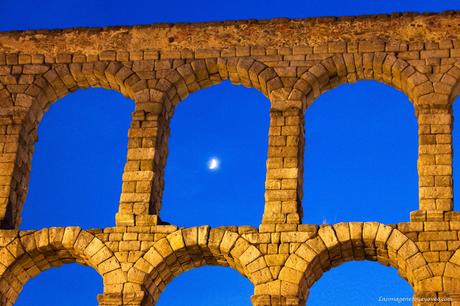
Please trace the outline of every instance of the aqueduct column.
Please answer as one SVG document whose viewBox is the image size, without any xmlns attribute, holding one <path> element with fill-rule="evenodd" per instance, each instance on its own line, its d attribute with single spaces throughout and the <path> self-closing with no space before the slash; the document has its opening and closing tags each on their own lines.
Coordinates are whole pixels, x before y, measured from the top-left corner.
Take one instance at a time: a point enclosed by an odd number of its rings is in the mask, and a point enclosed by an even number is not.
<svg viewBox="0 0 460 306">
<path fill-rule="evenodd" d="M 418 121 L 419 147 L 418 167 L 419 179 L 419 211 L 412 213 L 411 217 L 421 221 L 428 220 L 443 220 L 443 216 L 444 212 L 453 210 L 452 169 L 452 114 L 450 104 L 442 105 L 419 105 L 415 104 Z"/>
<path fill-rule="evenodd" d="M 27 188 L 29 180 L 30 166 L 30 162 L 33 148 L 31 143 L 24 137 L 21 123 L 23 116 L 16 112 L 14 116 L 4 115 L 0 117 L 0 213 L 0 228 L 17 228 L 21 220 L 21 212 L 27 193 Z M 34 136 L 35 134 L 27 136 Z M 0 103 L 2 102 L 0 97 Z"/>
<path fill-rule="evenodd" d="M 132 121 L 128 137 L 128 147 L 127 160 L 123 176 L 122 194 L 121 194 L 119 211 L 116 218 L 117 225 L 131 225 L 156 224 L 158 220 L 158 215 L 161 205 L 161 200 L 164 184 L 164 172 L 167 154 L 167 140 L 169 132 L 168 117 L 162 112 L 163 106 L 163 95 L 158 90 L 146 90 L 137 97 L 136 102 L 136 108 L 132 115 Z"/>
<path fill-rule="evenodd" d="M 301 109 L 292 108 L 285 110 L 278 110 L 272 109 L 270 113 L 270 118 L 269 141 L 266 178 L 265 209 L 262 221 L 263 225 L 288 223 L 289 224 L 299 224 L 302 217 L 301 201 L 302 197 L 303 168 L 304 134 L 304 115 Z"/>
</svg>

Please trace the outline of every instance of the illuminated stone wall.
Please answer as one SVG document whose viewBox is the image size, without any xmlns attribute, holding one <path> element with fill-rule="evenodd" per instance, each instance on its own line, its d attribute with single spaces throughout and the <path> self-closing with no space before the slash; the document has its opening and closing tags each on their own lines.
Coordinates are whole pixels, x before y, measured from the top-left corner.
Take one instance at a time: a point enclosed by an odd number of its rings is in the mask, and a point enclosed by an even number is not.
<svg viewBox="0 0 460 306">
<path fill-rule="evenodd" d="M 460 11 L 439 14 L 403 14 L 294 20 L 246 21 L 194 24 L 166 24 L 147 26 L 0 33 L 0 226 L 0 305 L 13 305 L 25 282 L 48 268 L 75 261 L 93 267 L 104 279 L 104 291 L 98 298 L 100 305 L 154 305 L 165 286 L 177 275 L 189 269 L 205 265 L 231 266 L 254 284 L 253 305 L 305 305 L 310 287 L 329 269 L 349 260 L 373 260 L 393 267 L 413 286 L 416 297 L 444 299 L 448 302 L 413 302 L 422 305 L 460 305 L 460 213 L 453 211 L 452 170 L 452 103 L 460 92 Z M 410 213 L 410 222 L 388 225 L 372 222 L 354 222 L 331 225 L 302 224 L 302 209 L 304 133 L 304 115 L 310 105 L 323 93 L 341 84 L 360 80 L 377 80 L 402 91 L 414 105 L 419 127 L 419 209 Z M 165 165 L 168 151 L 169 123 L 175 107 L 191 93 L 224 80 L 259 89 L 271 103 L 264 214 L 259 229 L 247 226 L 212 228 L 208 226 L 181 228 L 161 222 L 161 203 Z M 34 144 L 39 123 L 51 104 L 74 90 L 89 87 L 101 87 L 118 91 L 136 102 L 128 137 L 128 151 L 115 227 L 86 231 L 78 227 L 50 228 L 34 231 L 19 231 L 22 209 L 27 193 Z"/>
</svg>

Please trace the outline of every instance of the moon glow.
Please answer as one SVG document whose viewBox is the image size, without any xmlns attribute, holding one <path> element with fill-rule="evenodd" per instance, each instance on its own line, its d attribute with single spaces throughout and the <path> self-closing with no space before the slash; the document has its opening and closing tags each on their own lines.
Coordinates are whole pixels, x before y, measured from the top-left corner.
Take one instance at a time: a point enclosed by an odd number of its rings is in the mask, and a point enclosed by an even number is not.
<svg viewBox="0 0 460 306">
<path fill-rule="evenodd" d="M 208 163 L 208 169 L 213 171 L 218 169 L 219 167 L 219 160 L 216 158 L 211 158 Z"/>
</svg>

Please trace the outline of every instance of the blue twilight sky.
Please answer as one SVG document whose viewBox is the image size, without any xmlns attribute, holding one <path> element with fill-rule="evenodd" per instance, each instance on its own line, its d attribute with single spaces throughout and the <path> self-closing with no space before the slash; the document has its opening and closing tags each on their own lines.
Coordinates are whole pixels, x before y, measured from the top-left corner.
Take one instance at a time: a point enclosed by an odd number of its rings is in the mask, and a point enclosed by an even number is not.
<svg viewBox="0 0 460 306">
<path fill-rule="evenodd" d="M 304 223 L 334 223 L 342 221 L 376 221 L 391 223 L 408 220 L 410 211 L 417 209 L 417 133 L 413 107 L 405 96 L 391 87 L 371 81 L 364 81 L 341 86 L 322 95 L 307 112 L 304 189 Z M 191 94 L 177 109 L 171 124 L 171 132 L 162 215 L 163 220 L 183 226 L 202 225 L 258 225 L 262 214 L 267 136 L 269 121 L 269 102 L 258 91 L 225 83 Z M 28 197 L 24 208 L 22 229 L 34 229 L 47 226 L 79 225 L 85 228 L 113 226 L 121 187 L 121 175 L 126 155 L 127 135 L 133 103 L 116 92 L 100 89 L 86 89 L 70 94 L 53 105 L 42 121 L 36 146 Z M 165 22 L 227 20 L 232 19 L 286 17 L 296 18 L 331 15 L 358 15 L 404 11 L 433 12 L 460 9 L 459 0 L 374 0 L 222 1 L 96 1 L 62 1 L 0 0 L 0 31 L 88 26 L 126 25 Z M 412 290 L 405 281 L 398 277 L 395 270 L 372 262 L 351 262 L 342 265 L 325 274 L 311 289 L 308 305 L 379 305 L 378 297 L 411 297 Z M 158 306 L 248 306 L 253 288 L 250 282 L 231 269 L 219 267 L 204 267 L 181 274 L 165 289 Z M 20 306 L 97 306 L 96 295 L 102 292 L 102 279 L 90 268 L 72 264 L 46 271 L 27 283 L 17 302 Z M 206 165 L 212 157 L 220 159 L 220 168 L 210 172 Z M 456 135 L 459 123 L 454 121 L 454 150 L 459 148 L 460 136 Z M 454 167 L 460 162 L 455 158 Z"/>
</svg>

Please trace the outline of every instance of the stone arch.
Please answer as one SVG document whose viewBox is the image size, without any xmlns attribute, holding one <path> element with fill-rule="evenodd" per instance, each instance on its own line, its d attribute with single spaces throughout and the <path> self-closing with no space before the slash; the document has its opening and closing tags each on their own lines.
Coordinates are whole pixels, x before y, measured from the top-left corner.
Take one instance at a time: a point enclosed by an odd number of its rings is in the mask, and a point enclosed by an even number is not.
<svg viewBox="0 0 460 306">
<path fill-rule="evenodd" d="M 157 70 L 156 75 L 155 86 L 138 91 L 135 95 L 136 105 L 136 110 L 142 118 L 147 114 L 157 121 L 156 140 L 154 146 L 158 156 L 154 160 L 154 176 L 149 214 L 158 215 L 161 208 L 161 201 L 164 184 L 163 179 L 168 147 L 169 127 L 170 120 L 173 115 L 175 107 L 191 93 L 196 91 L 219 83 L 226 79 L 234 84 L 257 89 L 271 100 L 274 93 L 279 90 L 284 88 L 283 82 L 274 69 L 250 57 L 230 57 L 228 58 L 213 58 L 190 60 L 174 69 Z"/>
<path fill-rule="evenodd" d="M 20 113 L 20 109 L 17 108 L 19 107 L 15 107 L 13 98 L 10 92 L 5 85 L 0 82 L 0 99 L 1 107 L 0 114 L 2 117 L 14 114 L 18 112 Z"/>
<path fill-rule="evenodd" d="M 24 285 L 29 279 L 50 268 L 60 266 L 67 263 L 78 263 L 92 267 L 104 278 L 104 291 L 110 291 L 113 286 L 123 282 L 124 275 L 119 262 L 110 249 L 99 239 L 93 234 L 78 227 L 67 227 L 65 228 L 47 228 L 36 231 L 24 232 L 10 231 L 8 235 L 9 239 L 4 239 L 4 245 L 0 250 L 2 261 L 0 265 L 0 293 L 1 305 L 13 305 Z"/>
<path fill-rule="evenodd" d="M 382 82 L 403 92 L 414 106 L 419 128 L 418 130 L 419 142 L 418 172 L 419 176 L 419 213 L 424 215 L 426 210 L 448 211 L 452 210 L 453 196 L 451 176 L 452 172 L 452 166 L 449 157 L 442 162 L 442 170 L 437 172 L 432 170 L 432 165 L 425 164 L 425 160 L 430 159 L 437 160 L 439 153 L 430 152 L 428 148 L 430 144 L 437 143 L 443 145 L 451 142 L 451 106 L 449 100 L 449 93 L 453 77 L 446 74 L 431 74 L 419 72 L 420 68 L 415 66 L 391 53 L 381 52 L 371 53 L 337 54 L 326 59 L 310 68 L 298 79 L 289 95 L 289 100 L 302 100 L 302 104 L 306 110 L 319 95 L 341 84 L 355 82 L 359 80 L 373 80 Z M 434 176 L 444 177 L 444 182 L 429 184 L 425 182 Z M 443 154 L 451 157 L 451 147 L 449 146 Z M 441 129 L 430 129 L 432 124 L 442 125 Z M 452 70 L 451 74 L 456 74 L 456 69 Z M 439 141 L 433 139 L 443 139 Z"/>
<path fill-rule="evenodd" d="M 22 206 L 25 200 L 29 177 L 33 150 L 33 146 L 37 139 L 37 128 L 44 114 L 55 101 L 78 89 L 98 87 L 117 91 L 129 98 L 134 99 L 138 96 L 138 92 L 143 90 L 146 85 L 146 81 L 142 79 L 128 67 L 118 62 L 100 62 L 59 64 L 24 65 L 22 75 L 25 79 L 29 80 L 29 84 L 22 85 L 16 89 L 11 89 L 6 85 L 0 85 L 0 98 L 3 103 L 7 104 L 5 108 L 6 113 L 0 116 L 10 118 L 13 111 L 15 115 L 7 124 L 8 129 L 14 132 L 11 142 L 15 142 L 15 160 L 11 162 L 12 174 L 11 173 L 10 191 L 2 209 L 2 228 L 17 228 L 20 223 Z M 17 82 L 15 76 L 11 76 L 11 83 Z"/>
<path fill-rule="evenodd" d="M 341 84 L 348 83 L 353 83 L 359 80 L 373 80 L 382 82 L 399 90 L 406 94 L 411 102 L 418 104 L 425 104 L 432 103 L 433 97 L 436 94 L 433 86 L 433 82 L 424 74 L 418 71 L 414 67 L 404 60 L 399 58 L 393 54 L 382 52 L 373 53 L 337 54 L 326 59 L 308 69 L 296 82 L 288 97 L 292 100 L 302 100 L 305 108 L 308 108 L 319 95 Z"/>
<path fill-rule="evenodd" d="M 309 288 L 321 277 L 324 272 L 345 262 L 353 260 L 371 260 L 396 268 L 399 274 L 405 279 L 417 290 L 425 280 L 433 276 L 432 272 L 425 259 L 414 242 L 398 230 L 390 226 L 375 222 L 350 222 L 321 226 L 317 236 L 300 245 L 294 253 L 290 255 L 280 273 L 279 278 L 287 287 L 291 288 L 290 294 L 306 301 Z"/>
<path fill-rule="evenodd" d="M 225 80 L 229 80 L 232 84 L 237 85 L 254 88 L 258 90 L 270 99 L 273 92 L 285 87 L 281 79 L 274 69 L 259 61 L 250 57 L 224 57 L 222 58 L 198 59 L 186 63 L 172 70 L 165 72 L 158 84 L 157 88 L 163 92 L 163 98 L 167 97 L 171 105 L 165 105 L 169 115 L 177 104 L 186 98 L 189 94 L 201 89 L 217 84 Z"/>
<path fill-rule="evenodd" d="M 153 245 L 135 264 L 128 272 L 128 281 L 141 287 L 146 293 L 145 300 L 151 305 L 156 303 L 162 291 L 175 276 L 190 269 L 207 265 L 214 265 L 231 267 L 247 278 L 255 285 L 268 282 L 273 279 L 264 257 L 257 247 L 253 245 L 236 232 L 218 228 L 212 229 L 208 226 L 201 226 L 178 230 L 157 241 Z"/>
<path fill-rule="evenodd" d="M 342 134 L 353 135 L 361 140 L 351 144 L 352 140 L 347 143 L 344 153 L 352 156 L 349 163 L 338 165 L 343 170 L 347 169 L 359 180 L 364 174 L 374 176 L 377 180 L 381 180 L 379 185 L 373 179 L 367 187 L 377 193 L 383 191 L 375 186 L 383 186 L 390 191 L 386 195 L 396 192 L 397 186 L 382 179 L 383 177 L 401 174 L 405 183 L 414 184 L 418 181 L 417 168 L 418 141 L 417 140 L 418 128 L 413 105 L 402 92 L 382 82 L 370 81 L 359 81 L 358 83 L 342 84 L 323 95 L 307 109 L 305 131 L 307 144 L 305 148 L 304 163 L 311 166 L 327 160 L 325 164 L 330 173 L 340 161 L 340 154 L 335 154 L 337 146 L 345 147 L 344 137 L 337 137 L 337 130 L 343 129 Z M 391 214 L 393 220 L 384 220 L 380 215 L 378 205 L 363 205 L 367 208 L 360 210 L 361 217 L 346 216 L 337 211 L 342 219 L 327 223 L 333 223 L 347 221 L 363 221 L 367 219 L 384 223 L 392 223 L 403 217 L 408 216 L 409 212 L 418 209 L 418 186 L 412 184 L 411 188 L 407 188 L 403 194 L 399 194 L 407 199 L 404 207 L 400 206 L 397 212 L 399 218 L 395 218 L 395 214 Z M 367 164 L 372 158 L 359 158 L 365 155 L 383 159 L 383 164 L 390 161 L 385 158 L 391 155 L 388 148 L 400 142 L 405 143 L 405 149 L 399 151 L 399 166 L 392 168 L 386 167 L 384 171 L 376 171 Z M 315 170 L 305 171 L 304 178 L 305 185 L 303 203 L 308 206 L 313 197 L 320 195 L 315 190 L 315 184 L 321 185 L 320 180 L 312 174 Z M 314 221 L 310 215 L 304 222 L 321 224 L 324 218 L 333 218 L 323 207 L 322 212 L 323 216 L 317 213 Z M 372 118 L 383 123 L 391 117 L 396 124 L 390 126 L 385 124 L 367 134 L 361 131 L 374 127 Z M 332 126 L 336 130 L 332 133 L 335 137 L 327 142 L 320 143 L 318 136 Z M 342 191 L 351 197 L 360 198 L 359 192 L 349 187 Z M 340 180 L 338 174 L 336 183 L 345 179 L 349 182 L 354 181 L 346 174 L 342 173 Z M 317 117 L 334 118 L 340 117 L 338 121 L 329 119 L 320 124 Z M 338 196 L 330 196 L 328 201 L 340 201 Z M 392 136 L 397 125 L 400 129 L 396 138 Z M 363 213 L 370 214 L 370 218 L 362 218 Z M 327 158 L 318 152 L 329 154 Z M 362 121 L 359 114 L 365 114 Z M 398 169 L 398 172 L 393 172 L 389 169 Z M 326 125 L 329 120 L 333 125 Z M 381 137 L 374 137 L 377 133 Z M 349 212 L 354 213 L 352 208 Z M 333 185 L 332 180 L 329 184 Z"/>
<path fill-rule="evenodd" d="M 21 99 L 27 104 L 28 110 L 28 116 L 24 125 L 26 132 L 30 134 L 31 129 L 36 128 L 41 119 L 52 103 L 70 93 L 78 89 L 97 87 L 114 90 L 119 92 L 128 98 L 135 99 L 137 92 L 143 90 L 146 86 L 145 80 L 143 80 L 130 68 L 118 62 L 109 62 L 100 61 L 96 62 L 80 63 L 45 65 L 32 65 L 30 69 L 37 69 L 40 73 L 35 75 L 35 81 L 27 87 Z"/>
<path fill-rule="evenodd" d="M 441 76 L 439 81 L 435 85 L 439 91 L 448 96 L 448 100 L 452 105 L 458 96 L 460 96 L 460 60 L 456 59 L 458 60 Z"/>
</svg>

